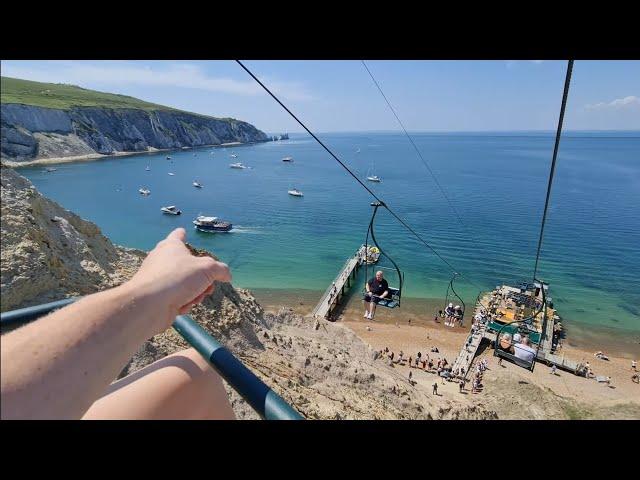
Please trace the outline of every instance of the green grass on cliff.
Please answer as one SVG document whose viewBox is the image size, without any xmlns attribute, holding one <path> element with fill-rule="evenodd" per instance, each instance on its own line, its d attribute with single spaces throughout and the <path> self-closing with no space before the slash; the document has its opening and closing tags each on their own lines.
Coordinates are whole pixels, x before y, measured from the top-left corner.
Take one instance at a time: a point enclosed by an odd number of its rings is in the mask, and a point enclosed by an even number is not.
<svg viewBox="0 0 640 480">
<path fill-rule="evenodd" d="M 66 84 L 44 83 L 6 77 L 0 77 L 0 103 L 11 103 L 66 110 L 75 107 L 98 107 L 114 109 L 123 108 L 139 109 L 149 111 L 157 111 L 161 110 L 179 112 L 183 111 L 165 106 L 147 102 L 131 97 L 123 95 L 100 92 Z M 210 118 L 214 117 L 197 114 L 189 112 L 183 112 L 203 117 Z M 226 118 L 221 120 L 229 122 L 236 121 L 235 119 Z"/>
<path fill-rule="evenodd" d="M 0 97 L 2 103 L 13 103 L 59 109 L 68 109 L 75 106 L 114 108 L 133 108 L 147 110 L 175 110 L 164 106 L 142 101 L 132 97 L 89 90 L 74 85 L 44 83 L 6 77 L 1 77 L 1 93 Z"/>
</svg>

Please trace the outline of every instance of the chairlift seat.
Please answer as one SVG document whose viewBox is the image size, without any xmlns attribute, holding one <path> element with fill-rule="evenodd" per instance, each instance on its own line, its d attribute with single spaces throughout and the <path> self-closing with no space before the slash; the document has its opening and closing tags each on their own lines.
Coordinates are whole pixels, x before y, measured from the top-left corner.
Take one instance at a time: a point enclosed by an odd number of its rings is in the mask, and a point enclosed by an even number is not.
<svg viewBox="0 0 640 480">
<path fill-rule="evenodd" d="M 379 298 L 377 305 L 389 308 L 394 308 L 399 306 L 400 302 L 400 290 L 396 288 L 388 287 L 388 290 L 391 296 L 383 298 Z M 363 298 L 366 298 L 366 293 L 367 292 L 363 293 Z"/>
<path fill-rule="evenodd" d="M 501 349 L 498 346 L 494 351 L 495 355 L 502 358 L 507 360 L 523 368 L 533 371 L 535 363 L 535 359 L 531 362 L 521 359 L 512 354 Z"/>
</svg>

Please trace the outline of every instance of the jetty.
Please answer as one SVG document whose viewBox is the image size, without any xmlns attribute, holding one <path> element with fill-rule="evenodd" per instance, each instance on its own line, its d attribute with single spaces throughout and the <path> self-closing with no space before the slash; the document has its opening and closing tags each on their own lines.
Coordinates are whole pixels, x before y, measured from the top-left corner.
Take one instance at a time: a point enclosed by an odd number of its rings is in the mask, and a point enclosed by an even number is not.
<svg viewBox="0 0 640 480">
<path fill-rule="evenodd" d="M 311 315 L 315 318 L 326 318 L 330 316 L 336 306 L 340 304 L 340 300 L 344 297 L 345 293 L 351 286 L 355 279 L 357 272 L 364 262 L 366 253 L 366 248 L 363 244 L 355 253 L 346 260 L 339 272 L 333 281 L 325 291 L 320 300 L 313 310 Z"/>
<path fill-rule="evenodd" d="M 478 295 L 472 316 L 471 329 L 453 365 L 453 371 L 464 369 L 464 374 L 460 378 L 466 378 L 482 343 L 486 342 L 495 345 L 497 341 L 496 321 L 493 317 L 496 311 L 501 311 L 506 313 L 507 318 L 514 319 L 514 315 L 523 315 L 519 310 L 523 308 L 520 304 L 505 309 L 505 300 L 509 295 L 509 293 L 519 291 L 516 295 L 520 294 L 520 289 L 504 285 L 491 292 Z M 548 308 L 544 321 L 534 322 L 537 331 L 532 331 L 532 338 L 537 335 L 539 345 L 535 360 L 549 366 L 554 365 L 558 368 L 577 374 L 579 369 L 578 363 L 555 353 L 556 344 L 554 340 L 554 334 L 560 329 L 560 324 L 555 321 L 560 319 L 552 308 Z M 485 319 L 477 322 L 475 318 L 480 312 Z M 542 288 L 547 288 L 546 284 Z"/>
</svg>

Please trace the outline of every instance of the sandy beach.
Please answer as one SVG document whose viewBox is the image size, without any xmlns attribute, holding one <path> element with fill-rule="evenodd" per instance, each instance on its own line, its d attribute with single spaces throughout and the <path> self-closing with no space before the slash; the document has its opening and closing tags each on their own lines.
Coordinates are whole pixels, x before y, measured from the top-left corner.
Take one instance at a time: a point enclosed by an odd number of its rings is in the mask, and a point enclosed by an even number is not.
<svg viewBox="0 0 640 480">
<path fill-rule="evenodd" d="M 194 147 L 183 147 L 179 149 L 158 149 L 150 146 L 147 151 L 123 152 L 116 152 L 107 155 L 96 153 L 83 155 L 60 157 L 41 158 L 32 160 L 19 162 L 8 160 L 4 158 L 1 161 L 2 165 L 9 167 L 16 168 L 37 165 L 49 165 L 85 161 L 89 161 L 115 157 L 136 155 L 148 153 L 169 152 L 213 147 L 218 148 L 222 147 L 246 145 L 245 143 L 239 142 L 210 145 L 201 145 Z"/>
<path fill-rule="evenodd" d="M 618 352 L 601 347 L 609 357 L 608 361 L 596 358 L 593 350 L 584 346 L 572 346 L 571 342 L 566 342 L 558 353 L 576 361 L 588 361 L 596 376 L 612 377 L 609 385 L 559 370 L 552 375 L 550 368 L 539 362 L 532 373 L 505 361 L 500 367 L 490 348 L 483 349 L 475 360 L 486 358 L 489 367 L 484 376 L 482 391 L 472 395 L 469 383 L 462 394 L 457 383 L 442 382 L 436 375 L 417 368 L 411 368 L 406 364 L 393 366 L 407 377 L 411 370 L 416 386 L 430 392 L 434 382 L 438 382 L 438 391 L 444 402 L 451 400 L 493 408 L 500 418 L 569 419 L 640 418 L 640 386 L 632 381 L 631 360 L 640 358 L 640 347 L 634 356 L 633 345 L 629 351 L 628 345 L 619 346 Z M 436 300 L 407 302 L 402 308 L 393 310 L 378 308 L 374 322 L 364 319 L 362 305 L 358 298 L 352 297 L 344 306 L 338 321 L 350 329 L 374 350 L 380 351 L 387 347 L 397 355 L 403 350 L 405 358 L 416 357 L 417 352 L 430 355 L 432 359 L 446 358 L 450 363 L 455 359 L 468 333 L 468 326 L 451 328 L 435 322 L 432 315 L 423 313 L 440 304 Z M 295 292 L 286 297 L 278 296 L 276 291 L 257 293 L 257 297 L 270 309 L 275 309 L 275 305 L 284 301 L 297 313 L 308 314 L 314 303 L 313 292 Z M 438 347 L 439 353 L 430 353 L 433 346 Z"/>
</svg>

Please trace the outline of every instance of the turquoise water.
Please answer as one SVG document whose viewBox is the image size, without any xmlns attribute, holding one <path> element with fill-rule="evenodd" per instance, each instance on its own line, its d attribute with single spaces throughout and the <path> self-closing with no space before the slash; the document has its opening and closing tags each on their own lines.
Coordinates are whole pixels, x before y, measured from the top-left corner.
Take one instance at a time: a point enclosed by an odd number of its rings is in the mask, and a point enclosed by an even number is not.
<svg viewBox="0 0 640 480">
<path fill-rule="evenodd" d="M 47 173 L 42 166 L 20 169 L 41 192 L 99 226 L 117 244 L 149 250 L 175 226 L 186 227 L 190 243 L 212 251 L 231 266 L 235 285 L 250 288 L 325 290 L 344 261 L 364 240 L 371 211 L 369 195 L 310 137 L 293 134 L 291 140 L 223 149 L 204 148 L 170 153 L 174 163 L 167 161 L 165 152 L 57 165 L 57 172 Z M 466 224 L 461 227 L 405 136 L 396 133 L 322 134 L 321 138 L 363 179 L 374 163 L 375 173 L 384 179 L 381 184 L 367 183 L 398 213 L 428 240 L 437 251 L 474 283 L 459 279 L 456 289 L 471 306 L 480 288 L 489 290 L 497 284 L 531 278 L 553 144 L 553 133 L 414 134 L 414 139 Z M 597 133 L 568 133 L 562 139 L 538 276 L 550 282 L 555 305 L 566 322 L 612 328 L 620 332 L 640 331 L 640 214 L 640 132 Z M 380 210 L 376 229 L 378 241 L 404 270 L 406 279 L 405 297 L 443 298 L 451 273 L 441 261 L 412 237 L 385 211 Z M 233 222 L 236 231 L 228 234 L 206 234 L 195 231 L 191 222 L 198 214 L 215 215 Z M 178 217 L 162 215 L 159 207 L 176 204 L 184 213 Z M 230 169 L 229 164 L 238 160 L 252 167 L 249 171 Z M 290 197 L 286 191 L 295 185 L 305 193 L 303 198 Z M 144 198 L 137 190 L 144 185 L 153 192 Z M 195 178 L 205 186 L 200 191 L 190 185 Z M 281 162 L 282 156 L 294 156 L 294 164 Z M 152 171 L 144 171 L 148 161 Z"/>
</svg>

